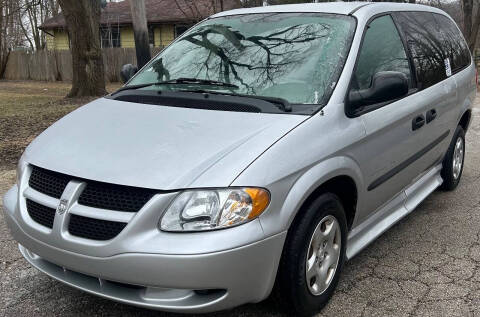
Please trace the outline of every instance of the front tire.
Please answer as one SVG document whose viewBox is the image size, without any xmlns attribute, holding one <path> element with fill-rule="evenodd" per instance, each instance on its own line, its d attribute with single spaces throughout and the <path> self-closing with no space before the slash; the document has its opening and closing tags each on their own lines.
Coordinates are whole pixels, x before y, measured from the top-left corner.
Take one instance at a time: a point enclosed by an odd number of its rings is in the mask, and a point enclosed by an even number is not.
<svg viewBox="0 0 480 317">
<path fill-rule="evenodd" d="M 282 305 L 296 315 L 305 316 L 310 316 L 321 310 L 326 304 L 332 295 L 338 283 L 345 259 L 345 251 L 347 239 L 347 227 L 344 209 L 340 201 L 336 195 L 329 193 L 324 193 L 311 202 L 306 209 L 299 214 L 293 223 L 288 233 L 277 278 L 276 292 L 277 298 Z"/>
<path fill-rule="evenodd" d="M 443 190 L 450 191 L 454 190 L 458 185 L 460 181 L 462 175 L 464 163 L 465 151 L 465 133 L 462 127 L 458 126 L 456 130 L 450 146 L 444 159 L 442 168 L 441 175 L 443 179 L 443 183 L 441 187 Z"/>
</svg>

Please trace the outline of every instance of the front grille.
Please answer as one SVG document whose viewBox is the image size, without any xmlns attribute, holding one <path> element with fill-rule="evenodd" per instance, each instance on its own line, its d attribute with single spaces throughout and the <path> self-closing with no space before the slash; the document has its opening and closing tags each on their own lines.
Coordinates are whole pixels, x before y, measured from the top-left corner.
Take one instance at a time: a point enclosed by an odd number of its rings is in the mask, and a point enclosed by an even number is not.
<svg viewBox="0 0 480 317">
<path fill-rule="evenodd" d="M 26 202 L 27 207 L 27 211 L 31 218 L 36 222 L 42 225 L 51 229 L 53 225 L 56 210 L 52 208 L 47 207 L 37 203 L 31 200 L 27 199 Z"/>
<path fill-rule="evenodd" d="M 69 176 L 59 173 L 47 170 L 32 165 L 32 172 L 29 181 L 29 186 L 37 191 L 52 197 L 60 198 L 68 183 L 72 179 Z"/>
<path fill-rule="evenodd" d="M 110 210 L 130 212 L 137 212 L 156 194 L 156 190 L 120 185 L 112 184 L 83 179 L 44 169 L 36 166 L 32 166 L 32 172 L 29 181 L 29 186 L 35 190 L 55 198 L 60 198 L 69 181 L 74 179 L 85 182 L 86 186 L 79 198 L 78 203 L 86 206 Z"/>
<path fill-rule="evenodd" d="M 109 240 L 117 236 L 124 228 L 128 224 L 120 222 L 108 221 L 97 219 L 90 218 L 72 214 L 70 218 L 68 229 L 72 235 L 88 239 L 97 240 Z"/>
<path fill-rule="evenodd" d="M 36 166 L 32 166 L 32 172 L 29 181 L 29 186 L 36 191 L 55 198 L 60 199 L 68 183 L 73 180 L 85 183 L 85 186 L 78 200 L 78 207 L 85 206 L 102 209 L 97 211 L 106 213 L 110 210 L 128 212 L 137 212 L 158 192 L 154 190 L 106 183 L 84 179 L 44 169 Z M 115 237 L 123 230 L 127 223 L 121 222 L 109 221 L 72 214 L 68 226 L 68 230 L 71 235 L 93 240 L 109 240 Z M 52 229 L 56 210 L 30 200 L 26 198 L 27 210 L 33 220 L 38 223 Z"/>
<path fill-rule="evenodd" d="M 140 188 L 97 182 L 93 181 L 89 181 L 86 187 L 78 199 L 79 204 L 92 207 L 119 211 L 132 212 L 137 212 L 155 195 L 156 191 L 149 189 Z"/>
</svg>

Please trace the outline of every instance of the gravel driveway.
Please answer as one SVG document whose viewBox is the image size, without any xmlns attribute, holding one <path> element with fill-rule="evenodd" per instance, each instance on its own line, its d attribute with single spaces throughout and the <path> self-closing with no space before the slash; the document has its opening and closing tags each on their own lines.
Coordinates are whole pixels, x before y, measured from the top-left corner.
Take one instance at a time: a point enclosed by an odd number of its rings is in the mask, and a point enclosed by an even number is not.
<svg viewBox="0 0 480 317">
<path fill-rule="evenodd" d="M 477 100 L 473 122 L 467 136 L 466 164 L 461 184 L 455 192 L 435 192 L 411 214 L 400 222 L 347 264 L 336 293 L 320 316 L 480 316 L 480 119 L 480 100 Z M 169 316 L 173 315 L 139 309 L 91 296 L 57 282 L 33 269 L 22 258 L 4 223 L 3 214 L 0 213 L 0 315 L 11 316 L 49 316 L 53 315 L 70 316 L 84 315 L 121 316 Z M 214 314 L 213 316 L 284 316 L 270 300 L 254 305 L 246 305 L 230 311 Z M 13 170 L 0 170 L 0 196 L 14 183 L 15 174 Z"/>
</svg>

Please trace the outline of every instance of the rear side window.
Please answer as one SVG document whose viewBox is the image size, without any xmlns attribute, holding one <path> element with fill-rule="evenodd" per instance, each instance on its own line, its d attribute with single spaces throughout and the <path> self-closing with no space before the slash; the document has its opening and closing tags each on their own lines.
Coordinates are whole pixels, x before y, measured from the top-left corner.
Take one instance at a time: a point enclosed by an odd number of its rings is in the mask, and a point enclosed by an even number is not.
<svg viewBox="0 0 480 317">
<path fill-rule="evenodd" d="M 445 79 L 466 66 L 470 63 L 470 54 L 466 45 L 458 29 L 451 20 L 444 16 L 427 12 L 399 12 L 394 15 L 404 35 L 412 55 L 419 85 L 419 88 L 423 89 L 431 86 Z"/>
<path fill-rule="evenodd" d="M 426 88 L 435 84 L 447 78 L 444 56 L 442 48 L 442 44 L 434 35 L 438 26 L 432 14 L 427 12 L 402 12 L 396 14 L 401 29 L 405 35 L 408 46 L 412 54 L 417 75 L 417 78 L 420 88 Z"/>
<path fill-rule="evenodd" d="M 460 31 L 451 19 L 439 14 L 433 14 L 438 26 L 438 32 L 436 33 L 442 43 L 442 47 L 446 56 L 450 58 L 452 70 L 453 74 L 454 73 L 468 66 L 471 61 L 471 57 L 469 49 Z"/>
<path fill-rule="evenodd" d="M 365 89 L 370 87 L 374 75 L 379 72 L 386 71 L 395 71 L 405 73 L 410 83 L 411 78 L 409 62 L 402 41 L 394 23 L 390 15 L 385 15 L 375 19 L 368 25 L 368 29 L 365 34 L 362 46 L 360 51 L 356 69 L 352 84 L 354 89 Z"/>
</svg>

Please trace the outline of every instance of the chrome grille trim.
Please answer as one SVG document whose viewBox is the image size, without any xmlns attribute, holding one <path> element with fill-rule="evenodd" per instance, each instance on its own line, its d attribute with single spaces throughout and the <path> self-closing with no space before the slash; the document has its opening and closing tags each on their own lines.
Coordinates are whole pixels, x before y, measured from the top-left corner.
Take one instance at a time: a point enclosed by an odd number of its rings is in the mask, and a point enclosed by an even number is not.
<svg viewBox="0 0 480 317">
<path fill-rule="evenodd" d="M 73 214 L 86 217 L 100 220 L 104 220 L 116 222 L 125 222 L 127 223 L 137 214 L 133 212 L 124 212 L 95 208 L 82 205 L 76 203 L 72 205 L 69 211 L 70 214 Z"/>
<path fill-rule="evenodd" d="M 59 204 L 60 200 L 61 199 L 54 198 L 52 197 L 37 191 L 30 187 L 27 187 L 24 192 L 23 194 L 24 198 L 26 198 L 50 208 L 56 209 Z"/>
</svg>

